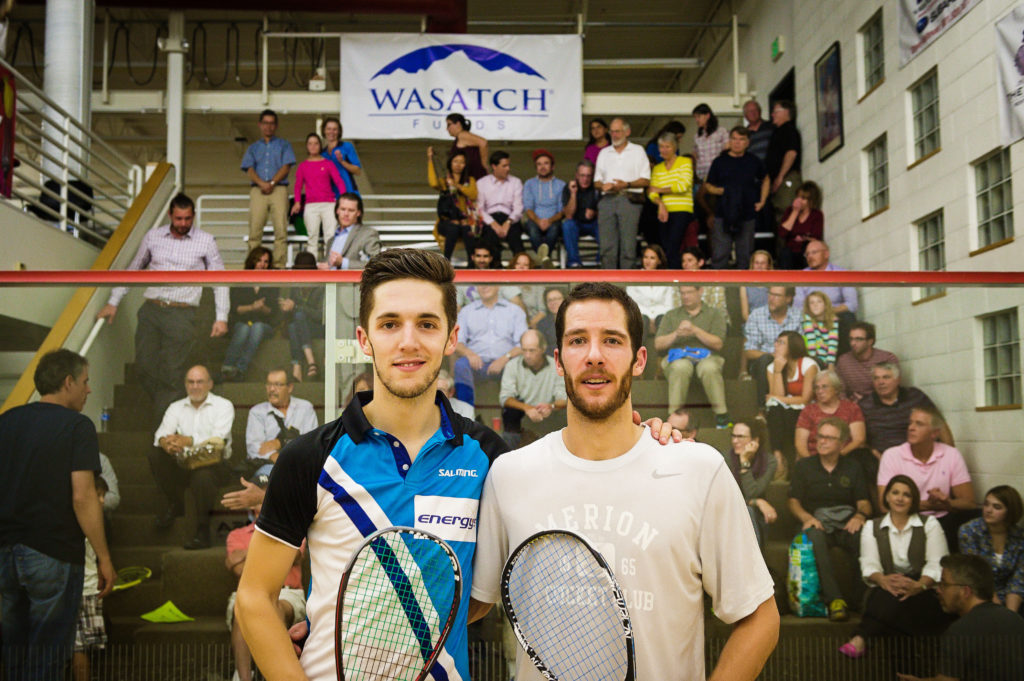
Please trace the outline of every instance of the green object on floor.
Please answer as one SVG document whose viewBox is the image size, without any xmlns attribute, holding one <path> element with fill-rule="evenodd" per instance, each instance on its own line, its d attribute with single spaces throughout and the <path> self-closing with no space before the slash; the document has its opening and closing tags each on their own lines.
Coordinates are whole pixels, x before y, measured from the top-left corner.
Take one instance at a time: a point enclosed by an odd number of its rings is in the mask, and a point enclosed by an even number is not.
<svg viewBox="0 0 1024 681">
<path fill-rule="evenodd" d="M 188 616 L 181 611 L 172 601 L 168 600 L 164 604 L 149 612 L 141 615 L 142 619 L 155 623 L 170 623 L 177 622 L 194 621 L 194 618 Z"/>
</svg>

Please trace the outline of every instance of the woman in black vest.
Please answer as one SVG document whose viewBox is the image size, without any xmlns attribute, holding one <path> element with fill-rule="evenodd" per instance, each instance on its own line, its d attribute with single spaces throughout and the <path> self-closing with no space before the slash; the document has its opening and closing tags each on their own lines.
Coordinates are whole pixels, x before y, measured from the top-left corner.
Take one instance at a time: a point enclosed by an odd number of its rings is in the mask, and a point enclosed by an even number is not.
<svg viewBox="0 0 1024 681">
<path fill-rule="evenodd" d="M 863 577 L 871 588 L 868 594 L 861 622 L 852 638 L 839 649 L 846 657 L 857 658 L 865 655 L 867 638 L 888 636 L 937 635 L 950 624 L 950 617 L 943 613 L 933 587 L 941 577 L 940 559 L 949 552 L 944 533 L 936 518 L 919 516 L 920 492 L 912 479 L 904 475 L 895 475 L 886 486 L 882 502 L 887 514 L 880 519 L 868 520 L 861 532 L 860 566 Z"/>
</svg>

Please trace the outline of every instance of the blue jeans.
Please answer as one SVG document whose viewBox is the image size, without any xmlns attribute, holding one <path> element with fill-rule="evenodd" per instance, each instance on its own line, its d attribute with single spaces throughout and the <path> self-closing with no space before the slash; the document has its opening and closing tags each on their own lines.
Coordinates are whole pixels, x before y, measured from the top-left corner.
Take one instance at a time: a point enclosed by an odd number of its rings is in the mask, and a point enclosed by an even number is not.
<svg viewBox="0 0 1024 681">
<path fill-rule="evenodd" d="M 598 241 L 598 226 L 596 220 L 588 222 L 577 222 L 571 219 L 566 219 L 562 224 L 563 241 L 565 245 L 567 266 L 581 266 L 582 264 L 580 257 L 578 241 L 581 235 L 589 235 Z"/>
<path fill-rule="evenodd" d="M 84 578 L 84 566 L 58 560 L 21 544 L 0 547 L 0 598 L 2 602 L 3 644 L 3 664 L 7 681 L 62 681 L 65 664 L 71 655 Z"/>
<path fill-rule="evenodd" d="M 455 394 L 456 398 L 475 406 L 475 380 L 500 380 L 500 374 L 496 376 L 487 374 L 487 368 L 494 359 L 483 358 L 483 368 L 474 371 L 466 357 L 460 357 L 455 361 L 454 374 Z"/>
<path fill-rule="evenodd" d="M 523 223 L 526 228 L 532 247 L 536 251 L 542 243 L 546 243 L 551 251 L 555 250 L 561 231 L 562 222 L 557 222 L 549 226 L 546 231 L 542 231 L 538 225 L 528 218 L 524 218 Z"/>
<path fill-rule="evenodd" d="M 263 322 L 254 322 L 250 324 L 242 322 L 237 322 L 234 327 L 231 339 L 225 355 L 224 367 L 233 367 L 241 373 L 245 372 L 263 338 L 272 330 L 270 325 Z"/>
<path fill-rule="evenodd" d="M 304 355 L 303 349 L 312 347 L 312 333 L 309 321 L 304 310 L 296 308 L 291 319 L 287 325 L 289 340 L 291 360 L 294 364 L 299 364 L 303 361 Z"/>
</svg>

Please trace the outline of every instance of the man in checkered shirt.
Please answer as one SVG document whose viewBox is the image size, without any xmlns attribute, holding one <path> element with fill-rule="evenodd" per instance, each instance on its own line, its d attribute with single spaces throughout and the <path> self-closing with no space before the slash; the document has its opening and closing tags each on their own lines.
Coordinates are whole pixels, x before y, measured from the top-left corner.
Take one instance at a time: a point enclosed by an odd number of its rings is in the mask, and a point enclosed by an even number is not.
<svg viewBox="0 0 1024 681">
<path fill-rule="evenodd" d="M 202 292 L 200 286 L 152 286 L 144 291 L 144 302 L 138 311 L 138 322 L 135 336 L 136 364 L 143 387 L 152 399 L 155 414 L 160 418 L 170 403 L 181 396 L 186 364 L 196 343 L 195 316 Z M 195 211 L 193 200 L 184 194 L 179 194 L 170 201 L 169 223 L 152 229 L 144 236 L 137 252 L 127 269 L 132 270 L 178 271 L 223 270 L 224 265 L 213 236 L 193 226 Z M 216 287 L 214 291 L 216 314 L 210 337 L 226 336 L 229 299 L 227 287 Z M 120 302 L 127 292 L 126 286 L 113 289 L 107 304 L 97 316 L 113 323 Z"/>
</svg>

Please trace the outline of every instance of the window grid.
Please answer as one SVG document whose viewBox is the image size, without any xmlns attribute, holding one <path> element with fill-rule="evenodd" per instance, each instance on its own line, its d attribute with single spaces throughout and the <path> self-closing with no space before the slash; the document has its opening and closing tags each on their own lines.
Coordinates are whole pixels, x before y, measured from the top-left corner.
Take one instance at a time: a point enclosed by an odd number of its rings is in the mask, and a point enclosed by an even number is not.
<svg viewBox="0 0 1024 681">
<path fill-rule="evenodd" d="M 943 213 L 940 211 L 917 222 L 917 240 L 919 256 L 918 264 L 921 271 L 945 271 L 944 234 L 944 226 Z M 943 288 L 934 286 L 923 286 L 921 290 L 921 296 L 926 298 L 942 293 Z"/>
<path fill-rule="evenodd" d="M 933 72 L 911 89 L 912 101 L 915 159 L 918 160 L 938 149 L 940 144 L 939 99 L 937 72 Z"/>
<path fill-rule="evenodd" d="M 985 247 L 1013 236 L 1013 221 L 1011 175 L 1009 149 L 1005 148 L 978 163 L 975 168 L 979 247 Z"/>
<path fill-rule="evenodd" d="M 1021 390 L 1021 376 L 1020 345 L 1017 310 L 1014 309 L 982 317 L 985 397 L 985 406 L 999 406 L 1018 405 L 1022 403 Z"/>
<path fill-rule="evenodd" d="M 885 133 L 866 149 L 868 172 L 868 202 L 869 214 L 874 214 L 888 207 L 888 173 L 887 150 L 887 138 Z"/>
<path fill-rule="evenodd" d="M 880 11 L 865 26 L 862 32 L 862 36 L 864 56 L 864 92 L 868 92 L 884 79 L 884 60 L 883 37 L 882 17 Z"/>
</svg>

